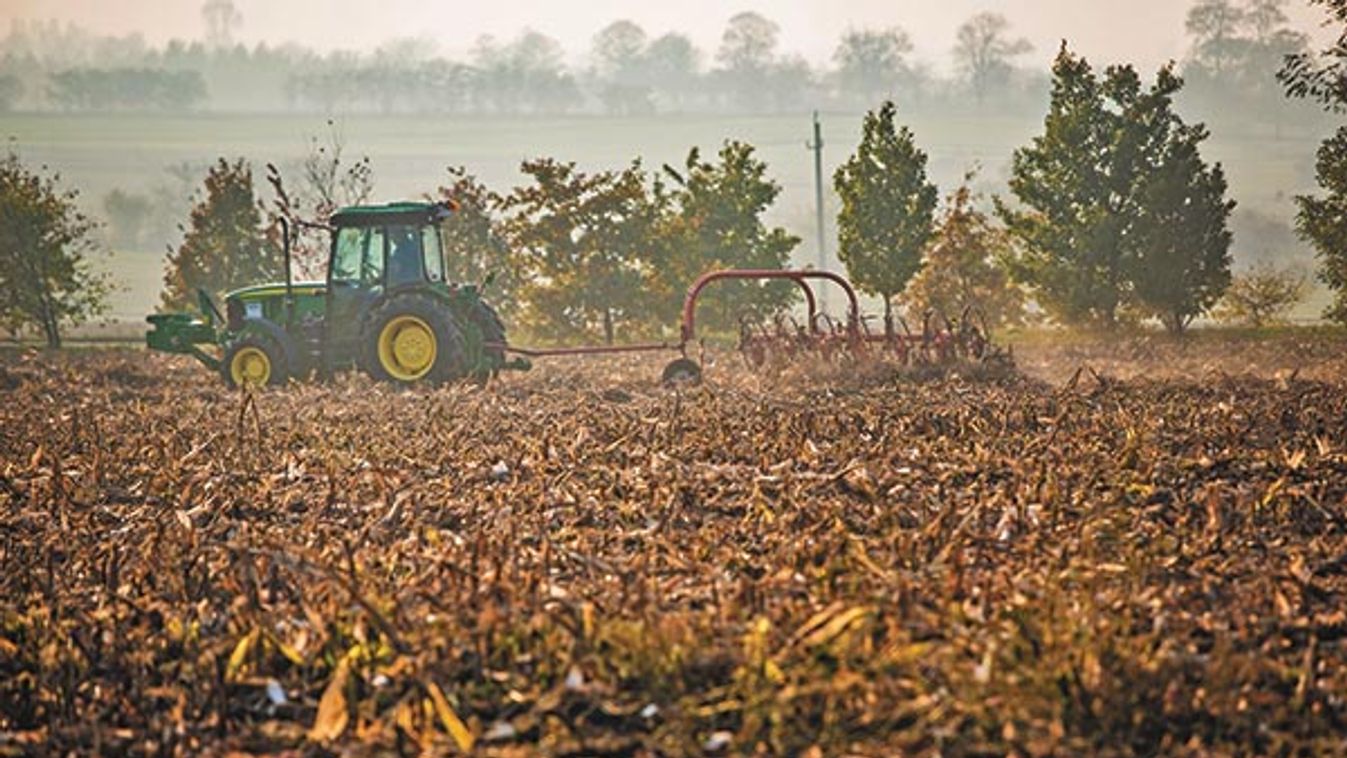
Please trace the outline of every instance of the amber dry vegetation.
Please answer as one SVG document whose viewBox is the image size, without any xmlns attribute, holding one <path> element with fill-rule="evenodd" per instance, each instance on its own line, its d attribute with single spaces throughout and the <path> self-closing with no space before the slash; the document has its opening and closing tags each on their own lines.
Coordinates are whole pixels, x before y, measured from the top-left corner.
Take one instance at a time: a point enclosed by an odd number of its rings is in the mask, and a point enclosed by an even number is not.
<svg viewBox="0 0 1347 758">
<path fill-rule="evenodd" d="M 1135 340 L 1019 349 L 1020 374 L 973 371 L 912 377 L 876 367 L 746 374 L 732 355 L 719 356 L 703 387 L 676 392 L 655 385 L 659 363 L 636 360 L 556 362 L 482 388 L 395 391 L 357 376 L 238 395 L 191 362 L 132 350 L 0 355 L 0 753 L 454 753 L 489 755 L 911 754 L 978 755 L 1340 753 L 1347 748 L 1347 351 L 1340 334 L 1293 333 L 1271 340 Z"/>
</svg>

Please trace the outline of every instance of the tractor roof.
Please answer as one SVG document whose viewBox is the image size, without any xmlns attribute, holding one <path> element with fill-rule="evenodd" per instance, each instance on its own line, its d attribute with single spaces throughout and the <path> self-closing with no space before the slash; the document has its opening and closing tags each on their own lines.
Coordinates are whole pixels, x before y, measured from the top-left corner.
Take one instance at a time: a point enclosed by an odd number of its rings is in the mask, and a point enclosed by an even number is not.
<svg viewBox="0 0 1347 758">
<path fill-rule="evenodd" d="M 340 209 L 331 218 L 332 225 L 338 227 L 363 226 L 381 226 L 391 224 L 437 224 L 451 213 L 450 207 L 443 203 L 407 202 L 380 205 L 353 206 Z"/>
</svg>

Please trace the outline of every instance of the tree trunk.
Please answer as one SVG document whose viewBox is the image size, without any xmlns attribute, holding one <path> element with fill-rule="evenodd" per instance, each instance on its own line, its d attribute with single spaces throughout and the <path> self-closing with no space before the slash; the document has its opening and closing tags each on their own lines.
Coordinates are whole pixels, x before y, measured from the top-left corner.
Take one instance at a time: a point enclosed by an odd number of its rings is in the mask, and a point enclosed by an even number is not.
<svg viewBox="0 0 1347 758">
<path fill-rule="evenodd" d="M 48 349 L 59 349 L 61 346 L 61 339 L 58 320 L 51 313 L 49 308 L 44 305 L 44 312 L 41 319 L 42 326 Z"/>
<path fill-rule="evenodd" d="M 883 293 L 885 309 L 884 318 L 885 337 L 892 337 L 894 333 L 894 327 L 892 303 L 892 295 L 888 293 Z"/>
<path fill-rule="evenodd" d="M 614 344 L 614 327 L 612 313 L 611 309 L 605 308 L 603 312 L 603 323 L 605 339 L 605 344 L 610 346 Z"/>
</svg>

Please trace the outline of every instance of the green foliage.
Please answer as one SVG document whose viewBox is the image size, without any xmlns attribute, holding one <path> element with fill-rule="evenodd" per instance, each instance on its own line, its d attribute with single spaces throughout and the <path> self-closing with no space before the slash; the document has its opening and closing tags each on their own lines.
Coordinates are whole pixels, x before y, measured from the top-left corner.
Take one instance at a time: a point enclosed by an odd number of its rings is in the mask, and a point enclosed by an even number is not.
<svg viewBox="0 0 1347 758">
<path fill-rule="evenodd" d="M 1005 231 L 997 227 L 987 215 L 975 207 L 975 198 L 966 183 L 948 198 L 931 240 L 923 255 L 921 269 L 909 283 L 901 296 L 901 301 L 910 315 L 918 318 L 930 308 L 956 318 L 969 306 L 980 308 L 990 326 L 1017 325 L 1024 321 L 1024 292 L 1011 281 L 1002 263 L 1009 253 L 1011 243 Z"/>
<path fill-rule="evenodd" d="M 1122 306 L 1133 304 L 1163 318 L 1170 329 L 1180 329 L 1217 299 L 1228 277 L 1229 235 L 1225 227 L 1232 205 L 1224 201 L 1225 181 L 1219 166 L 1209 170 L 1197 151 L 1206 129 L 1187 126 L 1172 110 L 1172 98 L 1183 84 L 1166 66 L 1147 90 L 1131 66 L 1108 68 L 1101 80 L 1084 60 L 1063 48 L 1055 63 L 1051 104 L 1043 134 L 1015 152 L 1010 187 L 1019 205 L 999 204 L 999 212 L 1019 246 L 1010 268 L 1015 279 L 1032 287 L 1039 304 L 1058 322 L 1114 326 Z"/>
<path fill-rule="evenodd" d="M 513 318 L 519 308 L 516 296 L 520 280 L 516 267 L 520 261 L 511 259 L 500 216 L 504 198 L 492 191 L 462 167 L 449 167 L 450 183 L 437 190 L 438 199 L 453 203 L 455 210 L 442 224 L 442 236 L 448 282 L 482 285 L 490 277 L 492 281 L 486 291 L 488 300 L 507 321 Z"/>
<path fill-rule="evenodd" d="M 1316 55 L 1305 51 L 1299 51 L 1288 58 L 1278 77 L 1285 87 L 1288 94 L 1293 97 L 1310 99 L 1336 113 L 1347 109 L 1347 0 L 1310 0 L 1311 4 L 1321 6 L 1330 17 L 1326 25 L 1337 25 L 1340 30 L 1334 43 Z"/>
<path fill-rule="evenodd" d="M 1227 225 L 1236 203 L 1226 199 L 1227 183 L 1221 166 L 1208 167 L 1200 156 L 1199 145 L 1208 136 L 1203 126 L 1188 126 L 1175 122 L 1138 181 L 1138 215 L 1128 233 L 1133 246 L 1126 258 L 1128 276 L 1138 303 L 1149 313 L 1159 318 L 1169 331 L 1181 334 L 1192 320 L 1216 303 L 1230 283 L 1230 248 L 1232 237 Z"/>
<path fill-rule="evenodd" d="M 1265 264 L 1235 277 L 1222 298 L 1215 312 L 1216 317 L 1223 322 L 1243 324 L 1255 328 L 1259 328 L 1282 321 L 1289 311 L 1305 299 L 1307 287 L 1304 275 L 1293 270 L 1281 269 Z"/>
<path fill-rule="evenodd" d="M 204 194 L 192 208 L 184 238 L 177 250 L 169 252 L 161 301 L 165 309 L 183 308 L 196 303 L 196 290 L 200 288 L 213 295 L 241 286 L 280 279 L 284 274 L 281 256 L 269 239 L 254 192 L 252 169 L 241 157 L 232 163 L 221 157 L 209 171 L 204 182 Z"/>
<path fill-rule="evenodd" d="M 525 162 L 520 169 L 533 180 L 531 184 L 516 188 L 503 204 L 512 214 L 506 226 L 521 279 L 519 296 L 522 319 L 543 337 L 569 341 L 599 335 L 610 345 L 622 331 L 638 329 L 646 304 L 640 289 L 642 276 L 639 263 L 647 254 L 656 218 L 638 161 L 623 170 L 588 174 L 577 170 L 574 163 L 563 163 L 550 159 L 538 159 Z"/>
<path fill-rule="evenodd" d="M 104 312 L 111 287 L 107 277 L 92 272 L 89 256 L 99 250 L 95 237 L 96 224 L 77 209 L 78 192 L 59 190 L 57 178 L 29 170 L 13 152 L 0 161 L 0 324 L 13 334 L 31 326 L 39 329 L 49 347 L 60 347 L 62 326 L 80 324 Z"/>
<path fill-rule="evenodd" d="M 780 227 L 768 227 L 762 217 L 781 193 L 781 186 L 767 176 L 767 164 L 756 156 L 752 145 L 730 140 L 722 146 L 714 162 L 703 160 L 695 147 L 689 152 L 681 172 L 666 169 L 677 185 L 670 193 L 657 181 L 654 198 L 663 215 L 656 244 L 652 248 L 650 288 L 662 305 L 661 320 L 666 324 L 676 313 L 685 291 L 697 276 L 707 271 L 726 268 L 783 269 L 801 240 Z M 714 284 L 700 300 L 699 323 L 712 330 L 733 330 L 743 316 L 763 321 L 787 308 L 797 295 L 795 288 L 781 283 L 769 284 L 727 281 Z"/>
<path fill-rule="evenodd" d="M 938 189 L 926 179 L 927 155 L 915 146 L 911 130 L 895 125 L 896 108 L 891 100 L 865 116 L 862 141 L 855 152 L 834 174 L 834 185 L 842 203 L 838 216 L 839 256 L 855 285 L 863 291 L 881 296 L 885 300 L 886 323 L 891 322 L 892 298 L 900 293 L 920 267 L 922 252 L 932 235 L 934 215 L 938 202 Z"/>
<path fill-rule="evenodd" d="M 1298 196 L 1299 212 L 1297 218 L 1297 231 L 1314 247 L 1319 264 L 1318 277 L 1334 294 L 1334 300 L 1324 317 L 1347 325 L 1347 127 L 1343 127 L 1319 148 L 1316 166 L 1317 183 L 1326 193 L 1321 196 Z"/>
</svg>

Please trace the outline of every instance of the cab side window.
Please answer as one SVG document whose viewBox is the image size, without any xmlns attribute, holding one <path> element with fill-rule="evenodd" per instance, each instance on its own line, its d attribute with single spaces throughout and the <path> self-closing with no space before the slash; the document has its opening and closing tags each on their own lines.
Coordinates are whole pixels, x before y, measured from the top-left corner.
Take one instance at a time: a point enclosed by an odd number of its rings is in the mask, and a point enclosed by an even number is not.
<svg viewBox="0 0 1347 758">
<path fill-rule="evenodd" d="M 422 241 L 425 269 L 428 280 L 434 282 L 445 282 L 444 263 L 440 232 L 440 228 L 436 226 L 424 226 L 422 230 Z"/>
<path fill-rule="evenodd" d="M 375 286 L 382 283 L 384 267 L 384 232 L 382 228 L 370 227 L 347 227 L 338 231 L 332 266 L 331 277 L 333 281 L 363 284 L 367 286 Z"/>
</svg>

